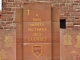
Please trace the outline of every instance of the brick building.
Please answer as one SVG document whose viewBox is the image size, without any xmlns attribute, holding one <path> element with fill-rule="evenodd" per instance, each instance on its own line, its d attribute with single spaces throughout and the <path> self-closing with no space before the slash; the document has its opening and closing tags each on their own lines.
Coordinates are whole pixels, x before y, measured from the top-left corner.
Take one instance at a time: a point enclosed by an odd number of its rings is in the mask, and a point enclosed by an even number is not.
<svg viewBox="0 0 80 60">
<path fill-rule="evenodd" d="M 80 1 L 78 0 L 2 0 L 3 2 L 3 6 L 2 4 L 3 8 L 2 17 L 1 21 L 2 23 L 2 27 L 3 29 L 6 28 L 14 29 L 15 27 L 15 15 L 16 9 L 22 8 L 24 3 L 37 2 L 44 2 L 51 3 L 52 6 L 56 6 L 59 7 L 60 13 L 60 19 L 66 19 L 67 23 L 66 24 L 67 28 L 68 28 L 72 29 L 70 28 L 76 29 L 80 29 L 79 26 L 80 28 L 79 23 L 80 25 Z M 6 26 L 4 25 L 7 24 Z"/>
<path fill-rule="evenodd" d="M 2 28 L 4 32 L 3 36 L 8 35 L 9 37 L 9 33 L 16 38 L 15 35 L 17 34 L 15 33 L 16 25 L 15 21 L 16 15 L 16 10 L 19 9 L 23 8 L 23 4 L 25 3 L 38 2 L 42 2 L 51 3 L 51 6 L 55 6 L 58 7 L 60 14 L 59 12 L 60 16 L 60 20 L 62 19 L 66 20 L 66 29 L 63 29 L 59 32 L 55 32 L 52 34 L 56 34 L 52 36 L 55 37 L 55 41 L 58 41 L 54 43 L 53 44 L 54 48 L 55 48 L 53 52 L 55 56 L 54 55 L 53 60 L 58 60 L 62 59 L 59 57 L 63 55 L 63 60 L 70 60 L 68 58 L 72 59 L 74 59 L 76 57 L 77 60 L 80 59 L 80 54 L 76 54 L 74 58 L 73 54 L 72 56 L 70 53 L 78 53 L 76 52 L 80 53 L 79 51 L 80 51 L 79 49 L 75 48 L 76 47 L 80 48 L 80 46 L 78 42 L 78 40 L 80 32 L 79 29 L 80 31 L 80 0 L 1 0 L 3 1 L 3 5 L 1 6 L 3 6 L 1 14 L 1 18 L 0 23 L 1 21 L 0 26 L 0 31 Z M 63 39 L 65 40 L 71 40 L 69 41 L 70 43 L 72 39 L 73 44 L 71 43 L 69 44 L 72 44 L 71 47 L 67 47 L 67 49 L 65 49 L 66 46 L 62 44 L 60 44 L 64 42 L 62 41 Z M 22 57 L 21 52 L 22 50 L 19 51 L 18 49 L 17 52 L 18 50 L 17 54 L 19 55 L 17 55 L 18 59 L 16 60 L 20 60 L 19 57 Z M 14 45 L 15 43 L 14 48 L 16 44 L 17 48 L 21 49 L 22 47 L 22 45 L 17 45 L 15 42 Z M 61 49 L 62 47 L 61 53 L 62 53 L 60 56 L 60 46 L 62 46 Z M 14 51 L 17 49 L 15 48 L 12 50 L 10 50 L 14 53 Z M 78 37 L 77 40 L 76 40 L 76 36 Z M 77 45 L 75 41 L 75 39 L 77 42 Z M 68 37 L 66 39 L 65 35 L 66 36 Z M 6 49 L 4 48 L 6 51 L 7 49 L 6 47 Z M 72 51 L 68 51 L 68 49 L 70 50 Z M 64 34 L 68 33 L 67 35 Z M 57 35 L 61 34 L 60 35 L 60 36 Z M 65 53 L 66 50 L 67 53 Z M 15 55 L 16 53 L 14 54 L 12 55 Z M 68 55 L 67 52 L 68 54 L 69 52 L 69 56 Z M 64 58 L 66 56 L 66 59 Z M 67 58 L 67 55 L 69 57 Z M 7 31 L 4 30 L 6 29 Z M 10 55 L 9 52 L 8 54 Z M 76 34 L 75 32 L 76 30 Z M 1 31 L 0 33 L 2 33 Z M 61 39 L 61 43 L 60 42 Z M 10 58 L 9 60 L 11 60 Z M 23 60 L 22 58 L 21 60 Z M 69 39 L 68 38 L 69 36 Z M 16 39 L 15 40 L 16 42 Z"/>
</svg>

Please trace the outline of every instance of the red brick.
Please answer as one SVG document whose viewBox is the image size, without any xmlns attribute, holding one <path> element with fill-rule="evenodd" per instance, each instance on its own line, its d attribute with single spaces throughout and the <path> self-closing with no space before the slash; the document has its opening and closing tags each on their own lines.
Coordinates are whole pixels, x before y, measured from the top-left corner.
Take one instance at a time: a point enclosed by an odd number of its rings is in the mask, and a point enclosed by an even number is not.
<svg viewBox="0 0 80 60">
<path fill-rule="evenodd" d="M 70 13 L 64 13 L 65 16 L 70 16 Z"/>
<path fill-rule="evenodd" d="M 23 2 L 29 2 L 29 0 L 20 0 Z"/>
<path fill-rule="evenodd" d="M 68 16 L 61 16 L 60 19 L 68 19 Z"/>
<path fill-rule="evenodd" d="M 21 7 L 22 3 L 18 2 L 20 3 L 15 3 L 13 4 L 17 7 Z"/>
<path fill-rule="evenodd" d="M 3 22 L 0 23 L 4 22 L 2 23 L 7 23 L 5 22 L 6 20 L 7 19 L 2 17 L 1 21 Z"/>
<path fill-rule="evenodd" d="M 7 12 L 6 11 L 4 12 L 3 10 L 2 14 L 6 14 Z"/>
<path fill-rule="evenodd" d="M 71 22 L 73 20 L 68 20 L 67 18 L 66 22 Z"/>
<path fill-rule="evenodd" d="M 66 26 L 66 28 L 74 28 L 73 24 L 72 26 Z"/>
<path fill-rule="evenodd" d="M 80 22 L 80 19 L 78 19 L 77 22 Z"/>
<path fill-rule="evenodd" d="M 3 3 L 5 2 L 1 3 L 4 5 L 1 6 L 6 7 L 7 7 L 7 3 Z"/>
<path fill-rule="evenodd" d="M 9 8 L 3 8 L 3 11 L 7 11 L 5 12 L 10 11 L 11 11 L 11 8 L 7 7 Z"/>
<path fill-rule="evenodd" d="M 7 0 L 2 0 L 2 2 L 7 2 Z"/>
<path fill-rule="evenodd" d="M 12 21 L 14 19 L 12 18 L 7 18 L 7 21 Z"/>
<path fill-rule="evenodd" d="M 79 19 L 79 16 L 75 16 L 75 19 Z"/>
<path fill-rule="evenodd" d="M 14 0 L 8 0 L 8 2 L 14 2 Z"/>
<path fill-rule="evenodd" d="M 12 4 L 14 3 L 7 3 L 8 8 L 10 7 L 14 7 L 16 6 Z"/>
<path fill-rule="evenodd" d="M 80 3 L 80 0 L 74 0 L 74 3 Z"/>
<path fill-rule="evenodd" d="M 60 6 L 65 6 L 65 3 L 61 3 Z"/>
<path fill-rule="evenodd" d="M 80 22 L 74 22 L 73 25 L 80 25 Z"/>
<path fill-rule="evenodd" d="M 80 12 L 74 12 L 70 14 L 72 15 L 70 16 L 80 16 Z"/>
<path fill-rule="evenodd" d="M 15 12 L 7 12 L 7 14 L 13 14 Z"/>
<path fill-rule="evenodd" d="M 78 3 L 74 3 L 71 5 L 78 5 Z"/>
<path fill-rule="evenodd" d="M 75 25 L 74 28 L 80 28 L 80 25 Z"/>
</svg>

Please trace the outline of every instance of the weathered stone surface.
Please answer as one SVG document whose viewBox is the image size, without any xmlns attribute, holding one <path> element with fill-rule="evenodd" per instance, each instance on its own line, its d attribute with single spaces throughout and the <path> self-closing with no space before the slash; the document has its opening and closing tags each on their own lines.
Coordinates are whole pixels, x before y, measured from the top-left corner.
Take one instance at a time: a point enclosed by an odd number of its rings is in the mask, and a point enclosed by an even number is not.
<svg viewBox="0 0 80 60">
<path fill-rule="evenodd" d="M 80 50 L 79 52 L 80 48 L 80 38 L 79 40 L 80 36 L 80 30 L 75 30 L 77 29 L 72 30 L 68 29 L 69 30 L 61 29 L 61 33 L 60 31 L 61 37 L 61 54 L 62 52 L 61 57 L 63 60 L 69 59 L 67 60 L 78 59 L 80 58 Z"/>
<path fill-rule="evenodd" d="M 15 37 L 16 33 L 15 34 L 16 31 L 15 30 L 7 31 L 3 29 L 4 30 L 0 30 L 0 59 L 3 60 L 16 60 L 16 35 Z"/>
<path fill-rule="evenodd" d="M 51 56 L 52 58 L 51 53 L 51 44 L 46 44 L 42 43 L 40 44 L 38 43 L 34 44 L 30 44 L 24 43 L 24 50 L 23 48 L 24 52 L 23 50 L 24 54 L 24 60 L 27 60 L 25 59 L 30 60 L 35 60 L 39 59 L 44 60 L 51 60 Z M 27 50 L 27 48 L 28 48 L 28 49 Z"/>
<path fill-rule="evenodd" d="M 60 22 L 59 10 L 59 7 L 51 7 L 51 21 L 54 22 Z"/>
<path fill-rule="evenodd" d="M 34 22 L 26 23 L 26 21 L 23 25 L 23 37 L 24 43 L 51 43 L 51 23 L 49 22 Z"/>
<path fill-rule="evenodd" d="M 28 3 L 23 5 L 25 6 L 23 7 L 24 9 L 23 14 L 23 18 L 24 22 L 38 22 L 47 21 L 51 21 L 51 5 L 48 3 Z M 33 8 L 33 6 L 34 6 L 34 7 Z"/>
<path fill-rule="evenodd" d="M 16 11 L 16 15 L 15 22 L 20 23 L 22 23 L 23 19 L 23 9 L 17 9 Z"/>
<path fill-rule="evenodd" d="M 23 38 L 23 34 L 22 23 L 16 23 L 16 43 L 23 43 L 22 40 L 23 42 L 22 36 Z"/>
</svg>

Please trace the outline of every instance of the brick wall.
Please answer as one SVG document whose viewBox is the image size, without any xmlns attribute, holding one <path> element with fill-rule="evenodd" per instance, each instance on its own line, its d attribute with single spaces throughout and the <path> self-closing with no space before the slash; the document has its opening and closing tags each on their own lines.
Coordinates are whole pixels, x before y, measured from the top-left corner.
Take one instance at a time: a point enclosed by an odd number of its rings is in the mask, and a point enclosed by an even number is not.
<svg viewBox="0 0 80 60">
<path fill-rule="evenodd" d="M 3 1 L 3 5 L 1 6 L 3 6 L 2 19 L 0 20 L 1 24 L 1 26 L 0 24 L 1 28 L 6 29 L 15 29 L 16 24 L 15 23 L 15 15 L 16 9 L 22 8 L 24 3 L 37 2 L 46 2 L 51 3 L 52 6 L 56 6 L 59 7 L 60 11 L 60 19 L 66 19 L 67 23 L 66 22 L 67 28 L 72 29 L 80 29 L 80 0 L 1 0 Z"/>
</svg>

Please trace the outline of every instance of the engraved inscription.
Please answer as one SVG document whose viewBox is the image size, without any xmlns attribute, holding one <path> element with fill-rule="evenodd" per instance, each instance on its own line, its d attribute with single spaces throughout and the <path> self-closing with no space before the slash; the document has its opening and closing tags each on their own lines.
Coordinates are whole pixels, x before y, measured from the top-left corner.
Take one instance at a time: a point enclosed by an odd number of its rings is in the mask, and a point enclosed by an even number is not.
<svg viewBox="0 0 80 60">
<path fill-rule="evenodd" d="M 1 50 L 0 53 L 0 59 L 6 59 L 7 57 L 7 52 L 5 50 Z"/>
<path fill-rule="evenodd" d="M 36 41 L 34 42 L 38 41 L 37 42 L 41 41 L 41 42 L 49 40 L 48 39 L 48 38 L 44 36 L 45 37 L 41 36 L 44 35 L 40 32 L 46 32 L 48 29 L 44 26 L 47 26 L 43 23 L 45 22 L 38 22 L 37 23 L 34 21 L 39 21 L 40 20 L 41 21 L 41 17 L 40 19 L 38 14 L 36 14 L 36 18 L 33 18 L 33 21 L 35 22 L 32 22 L 28 25 L 31 27 L 27 28 L 27 32 L 28 31 L 33 33 L 31 35 L 34 37 L 28 37 L 28 41 Z"/>
<path fill-rule="evenodd" d="M 63 36 L 63 45 L 71 45 L 72 44 L 71 40 L 73 39 L 71 37 L 67 32 L 66 35 Z"/>
<path fill-rule="evenodd" d="M 27 10 L 29 16 L 30 13 L 30 9 Z"/>
<path fill-rule="evenodd" d="M 5 45 L 5 47 L 12 47 L 13 43 L 13 38 L 9 33 L 6 37 L 5 35 L 5 41 L 4 39 Z"/>
<path fill-rule="evenodd" d="M 77 38 L 77 42 L 75 46 L 75 47 L 80 48 L 80 32 L 78 36 L 77 34 L 76 40 Z"/>
<path fill-rule="evenodd" d="M 42 53 L 42 45 L 33 45 L 32 48 L 32 52 L 35 57 L 36 55 L 37 60 L 39 57 Z"/>
</svg>

